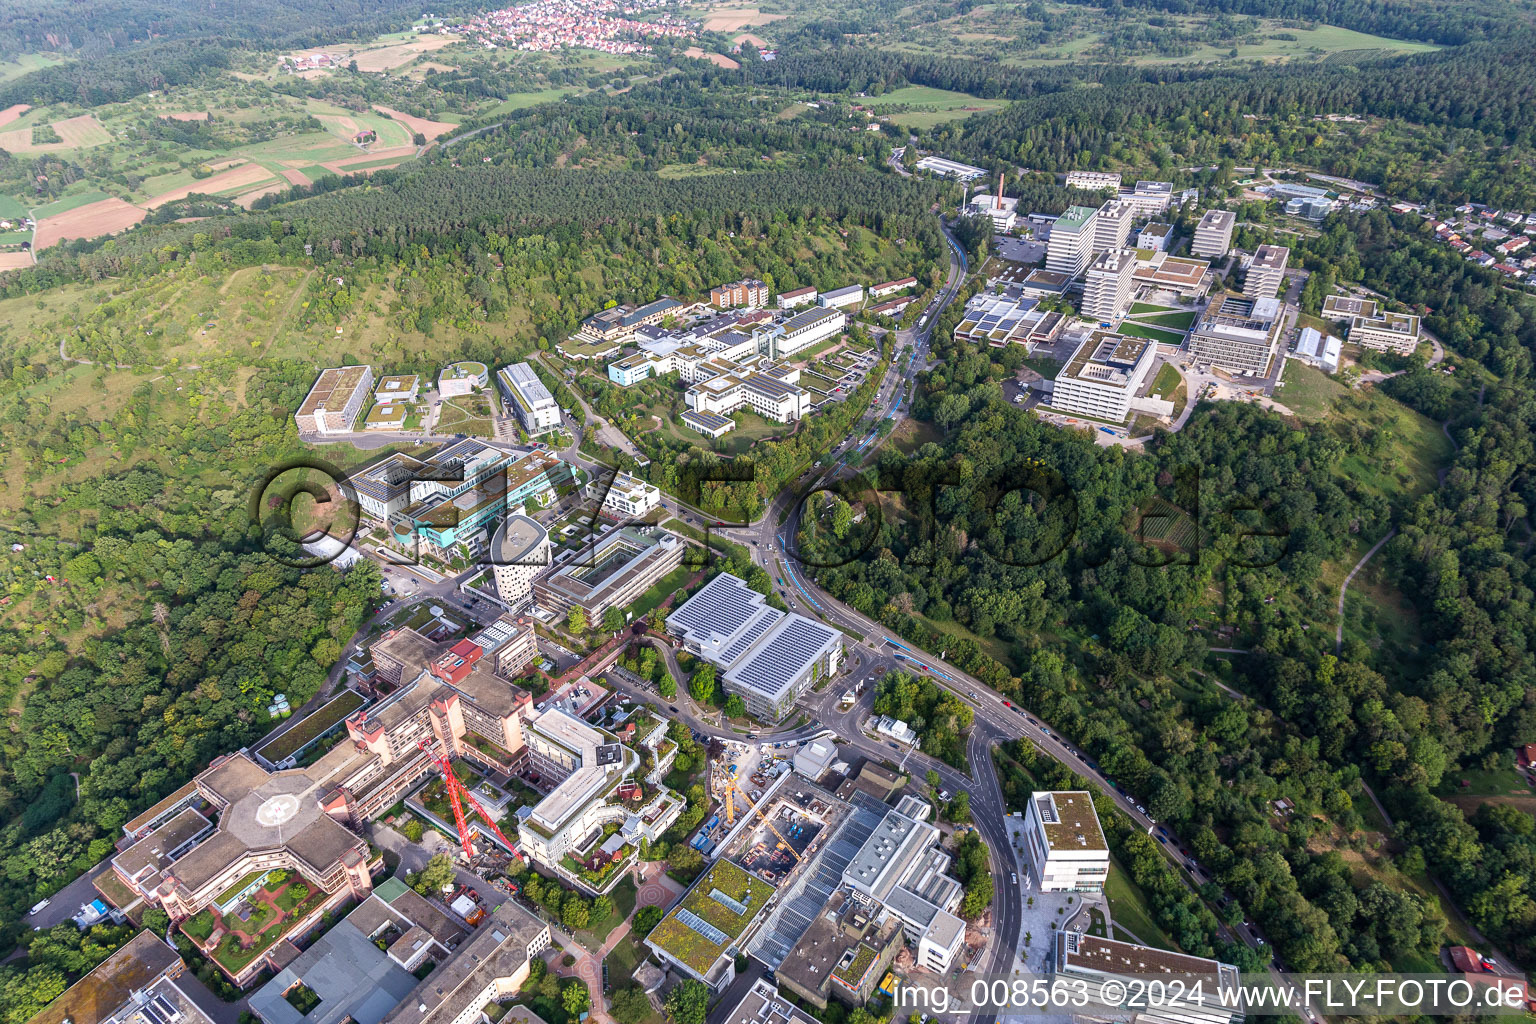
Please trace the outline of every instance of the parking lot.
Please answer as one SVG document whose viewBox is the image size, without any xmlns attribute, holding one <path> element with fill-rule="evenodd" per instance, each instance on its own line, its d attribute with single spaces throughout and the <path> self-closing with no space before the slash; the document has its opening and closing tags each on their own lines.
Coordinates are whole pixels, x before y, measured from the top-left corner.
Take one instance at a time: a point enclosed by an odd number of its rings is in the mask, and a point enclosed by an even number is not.
<svg viewBox="0 0 1536 1024">
<path fill-rule="evenodd" d="M 1006 236 L 993 238 L 996 254 L 1011 261 L 1027 263 L 1038 263 L 1044 260 L 1046 253 L 1046 246 L 1041 242 L 1029 239 Z"/>
</svg>

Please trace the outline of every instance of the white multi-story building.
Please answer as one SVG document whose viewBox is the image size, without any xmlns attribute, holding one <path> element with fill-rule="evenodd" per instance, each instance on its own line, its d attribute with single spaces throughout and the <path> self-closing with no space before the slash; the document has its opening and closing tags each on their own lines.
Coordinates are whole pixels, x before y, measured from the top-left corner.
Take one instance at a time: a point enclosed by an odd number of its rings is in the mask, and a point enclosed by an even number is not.
<svg viewBox="0 0 1536 1024">
<path fill-rule="evenodd" d="M 808 414 L 812 407 L 810 393 L 793 382 L 756 370 L 736 369 L 695 383 L 685 394 L 685 403 L 690 410 L 724 416 L 744 407 L 750 408 L 764 418 L 783 423 L 793 422 Z"/>
<path fill-rule="evenodd" d="M 1066 990 L 1086 995 L 1088 1008 L 1083 1018 L 1115 1024 L 1242 1024 L 1245 1018 L 1239 971 L 1235 966 L 1206 958 L 1063 929 L 1055 935 L 1047 968 L 1057 978 L 1074 980 Z M 1180 999 L 1163 1002 L 1154 1007 L 1126 1008 L 1122 993 L 1157 986 L 1185 994 Z"/>
<path fill-rule="evenodd" d="M 1026 853 L 1042 892 L 1103 892 L 1110 865 L 1110 853 L 1090 794 L 1084 791 L 1033 792 L 1026 812 L 1024 830 Z"/>
<path fill-rule="evenodd" d="M 1420 318 L 1415 315 L 1384 311 L 1376 316 L 1354 316 L 1348 334 L 1348 340 L 1363 347 L 1406 355 L 1412 354 L 1417 348 L 1420 332 Z"/>
<path fill-rule="evenodd" d="M 1169 250 L 1173 235 L 1173 229 L 1170 224 L 1159 222 L 1150 222 L 1141 228 L 1136 239 L 1138 248 L 1151 250 L 1155 252 L 1165 252 Z"/>
<path fill-rule="evenodd" d="M 784 358 L 836 335 L 846 327 L 849 318 L 843 309 L 819 306 L 795 315 L 783 323 L 766 329 L 762 334 L 767 340 L 766 353 L 770 358 Z"/>
<path fill-rule="evenodd" d="M 551 547 L 547 531 L 536 521 L 525 515 L 508 515 L 497 528 L 491 543 L 491 562 L 498 596 L 507 607 L 515 612 L 530 602 L 533 579 L 551 565 Z"/>
<path fill-rule="evenodd" d="M 1133 277 L 1137 261 L 1133 250 L 1117 249 L 1100 254 L 1086 270 L 1082 311 L 1085 316 L 1103 321 L 1114 321 L 1124 316 L 1133 292 Z"/>
<path fill-rule="evenodd" d="M 796 307 L 815 303 L 818 296 L 817 288 L 812 287 L 806 287 L 780 293 L 777 297 L 777 303 L 780 309 L 791 309 Z"/>
<path fill-rule="evenodd" d="M 864 290 L 862 285 L 855 284 L 827 292 L 820 293 L 816 300 L 817 304 L 824 307 L 843 309 L 859 305 L 864 300 Z"/>
<path fill-rule="evenodd" d="M 599 477 L 587 484 L 587 497 L 601 499 L 600 514 L 616 519 L 637 519 L 644 516 L 661 503 L 661 492 L 657 487 L 626 472 L 618 472 L 610 479 Z"/>
<path fill-rule="evenodd" d="M 1051 407 L 1115 422 L 1123 422 L 1129 414 L 1132 400 L 1144 381 L 1155 359 L 1156 343 L 1107 331 L 1094 331 L 1078 348 L 1055 379 L 1050 401 Z"/>
<path fill-rule="evenodd" d="M 1092 258 L 1097 228 L 1097 211 L 1094 207 L 1072 206 L 1059 216 L 1052 226 L 1047 246 L 1046 269 L 1072 277 L 1082 273 Z"/>
<path fill-rule="evenodd" d="M 383 1018 L 382 1024 L 469 1024 L 483 1019 L 484 1006 L 517 993 L 529 977 L 531 961 L 552 943 L 549 926 L 510 899 L 491 912 L 485 925 L 479 929 Z"/>
<path fill-rule="evenodd" d="M 1290 251 L 1287 247 L 1269 244 L 1257 246 L 1247 272 L 1244 285 L 1244 294 L 1253 299 L 1274 298 L 1283 283 Z"/>
<path fill-rule="evenodd" d="M 682 812 L 683 800 L 662 786 L 647 801 L 632 779 L 641 764 L 641 757 L 610 734 L 560 709 L 552 707 L 528 716 L 523 731 L 530 766 L 543 778 L 559 781 L 536 805 L 518 809 L 519 842 L 526 854 L 539 865 L 591 892 L 594 887 L 563 861 L 568 854 L 578 859 L 590 857 L 605 825 L 618 824 L 623 841 L 637 847 L 642 839 L 655 842 Z M 626 872 L 614 872 L 606 889 L 624 877 Z M 637 791 L 642 804 L 633 805 Z"/>
<path fill-rule="evenodd" d="M 1068 171 L 1065 180 L 1066 187 L 1093 191 L 1112 190 L 1118 190 L 1122 181 L 1122 175 L 1118 173 L 1086 171 Z"/>
<path fill-rule="evenodd" d="M 1141 180 L 1136 183 L 1134 189 L 1122 190 L 1119 194 L 1120 199 L 1134 206 L 1140 216 L 1156 216 L 1166 211 L 1170 204 L 1173 196 L 1173 185 L 1168 182 Z"/>
<path fill-rule="evenodd" d="M 1231 240 L 1236 221 L 1235 213 L 1224 210 L 1209 210 L 1202 217 L 1196 228 L 1191 247 L 1192 253 L 1197 256 L 1217 257 L 1226 255 L 1231 246 Z"/>
<path fill-rule="evenodd" d="M 1284 308 L 1277 298 L 1252 299 L 1232 294 L 1214 296 L 1189 335 L 1189 352 L 1197 363 L 1219 366 L 1233 373 L 1262 376 L 1268 373 L 1276 353 L 1284 322 Z"/>
<path fill-rule="evenodd" d="M 967 216 L 987 217 L 991 219 L 995 234 L 1005 234 L 1013 228 L 1017 220 L 1018 198 L 984 192 L 976 195 L 966 202 L 961 212 Z"/>
<path fill-rule="evenodd" d="M 948 972 L 963 945 L 965 924 L 955 913 L 963 894 L 960 884 L 946 873 L 951 859 L 937 846 L 941 835 L 936 827 L 896 808 L 889 811 L 849 861 L 842 878 L 843 886 L 864 906 L 884 909 L 900 920 L 920 965 L 941 974 Z"/>
<path fill-rule="evenodd" d="M 331 434 L 350 431 L 372 392 L 374 379 L 371 367 L 364 365 L 351 365 L 326 369 L 321 372 L 311 390 L 295 414 L 296 426 L 301 433 Z"/>
<path fill-rule="evenodd" d="M 525 431 L 532 436 L 559 428 L 561 412 L 553 397 L 528 363 L 520 362 L 503 367 L 498 373 L 498 382 L 504 397 Z"/>
<path fill-rule="evenodd" d="M 1109 199 L 1098 209 L 1095 220 L 1094 252 L 1098 253 L 1115 251 L 1125 247 L 1128 242 L 1131 224 L 1136 215 L 1135 207 L 1119 199 Z"/>
</svg>

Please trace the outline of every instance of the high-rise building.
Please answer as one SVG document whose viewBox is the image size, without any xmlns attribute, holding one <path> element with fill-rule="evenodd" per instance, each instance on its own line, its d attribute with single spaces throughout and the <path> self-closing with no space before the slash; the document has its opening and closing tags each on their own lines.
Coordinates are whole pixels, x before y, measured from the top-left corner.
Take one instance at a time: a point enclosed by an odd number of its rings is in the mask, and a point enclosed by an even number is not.
<svg viewBox="0 0 1536 1024">
<path fill-rule="evenodd" d="M 1098 253 L 1114 251 L 1126 247 L 1129 236 L 1131 223 L 1136 214 L 1136 209 L 1131 203 L 1118 199 L 1109 199 L 1099 208 L 1096 215 L 1095 228 L 1094 252 Z"/>
<path fill-rule="evenodd" d="M 1075 276 L 1082 272 L 1092 258 L 1096 233 L 1097 211 L 1094 207 L 1071 206 L 1053 224 L 1048 243 L 1046 269 L 1071 276 Z"/>
<path fill-rule="evenodd" d="M 521 610 L 530 600 L 533 579 L 551 565 L 551 547 L 547 531 L 536 521 L 525 515 L 508 515 L 496 530 L 491 545 L 491 560 L 498 597 L 513 611 Z"/>
<path fill-rule="evenodd" d="M 1103 252 L 1089 266 L 1086 273 L 1082 309 L 1083 315 L 1105 321 L 1117 320 L 1124 315 L 1133 291 L 1133 276 L 1136 265 L 1135 252 L 1125 249 Z"/>
<path fill-rule="evenodd" d="M 1115 422 L 1124 422 L 1130 411 L 1130 405 L 1155 362 L 1156 342 L 1106 331 L 1094 331 L 1077 349 L 1055 379 L 1050 401 L 1051 407 Z"/>
<path fill-rule="evenodd" d="M 1257 248 L 1247 272 L 1244 287 L 1244 294 L 1251 298 L 1258 299 L 1275 297 L 1283 282 L 1290 252 L 1287 247 L 1264 243 Z"/>
<path fill-rule="evenodd" d="M 1196 228 L 1191 248 L 1194 255 L 1215 257 L 1226 255 L 1231 246 L 1231 240 L 1236 220 L 1234 212 L 1223 210 L 1210 210 L 1204 214 Z"/>
</svg>

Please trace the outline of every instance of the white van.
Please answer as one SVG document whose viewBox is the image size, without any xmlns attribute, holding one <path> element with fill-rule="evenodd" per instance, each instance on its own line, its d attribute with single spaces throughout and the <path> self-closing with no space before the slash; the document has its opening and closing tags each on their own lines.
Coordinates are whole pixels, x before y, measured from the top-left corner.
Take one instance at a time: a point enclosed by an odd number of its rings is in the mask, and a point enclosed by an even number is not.
<svg viewBox="0 0 1536 1024">
<path fill-rule="evenodd" d="M 34 916 L 40 912 L 50 904 L 50 899 L 45 898 L 33 906 L 32 907 L 29 912 L 29 916 Z"/>
</svg>

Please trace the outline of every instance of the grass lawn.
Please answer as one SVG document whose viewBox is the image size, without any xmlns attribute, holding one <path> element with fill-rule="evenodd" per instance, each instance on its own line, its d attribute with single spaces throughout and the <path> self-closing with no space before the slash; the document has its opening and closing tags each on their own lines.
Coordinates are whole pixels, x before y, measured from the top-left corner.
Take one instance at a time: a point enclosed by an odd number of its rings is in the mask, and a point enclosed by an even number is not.
<svg viewBox="0 0 1536 1024">
<path fill-rule="evenodd" d="M 1294 411 L 1301 419 L 1314 421 L 1325 419 L 1331 411 L 1334 402 L 1348 391 L 1346 387 L 1321 371 L 1298 360 L 1287 360 L 1282 376 L 1283 386 L 1276 394 L 1276 400 Z"/>
<path fill-rule="evenodd" d="M 1163 344 L 1176 345 L 1181 344 L 1185 338 L 1183 334 L 1133 322 L 1126 322 L 1121 325 L 1120 332 L 1124 335 L 1152 340 Z"/>
<path fill-rule="evenodd" d="M 1115 924 L 1134 934 L 1141 942 L 1170 950 L 1179 950 L 1179 946 L 1155 921 L 1139 888 L 1130 879 L 1128 873 L 1118 859 L 1112 857 L 1112 864 L 1106 883 L 1106 894 L 1112 918 Z"/>
<path fill-rule="evenodd" d="M 893 122 L 908 128 L 925 128 L 968 117 L 976 113 L 993 111 L 1007 105 L 1007 101 L 994 99 L 979 99 L 965 93 L 930 87 L 909 85 L 866 101 L 877 114 L 889 114 Z M 889 108 L 899 105 L 924 109 L 892 113 Z"/>
<path fill-rule="evenodd" d="M 482 390 L 466 395 L 444 400 L 440 409 L 439 418 L 435 428 L 438 433 L 456 433 L 489 436 L 492 432 L 490 399 Z"/>
<path fill-rule="evenodd" d="M 664 602 L 671 594 L 680 589 L 690 576 L 697 570 L 684 563 L 671 571 L 632 603 L 628 609 L 635 619 L 639 619 Z"/>
<path fill-rule="evenodd" d="M 478 113 L 476 117 L 492 117 L 548 102 L 559 100 L 570 94 L 581 90 L 574 88 L 553 88 L 540 91 L 513 94 L 501 102 Z"/>
<path fill-rule="evenodd" d="M 750 553 L 745 546 L 727 540 L 720 534 L 712 530 L 707 537 L 703 531 L 675 519 L 670 519 L 661 524 L 663 529 L 692 538 L 702 543 L 707 542 L 710 548 L 721 553 L 737 557 L 748 562 L 752 561 Z M 685 566 L 689 558 L 685 557 Z"/>
<path fill-rule="evenodd" d="M 27 208 L 12 196 L 0 194 L 0 219 L 8 219 L 14 221 L 25 217 L 29 214 Z"/>
<path fill-rule="evenodd" d="M 1179 312 L 1141 315 L 1136 317 L 1138 322 L 1151 325 L 1179 330 L 1187 330 L 1192 326 L 1197 314 L 1193 311 L 1181 311 Z"/>
<path fill-rule="evenodd" d="M 615 908 L 607 918 L 589 923 L 588 927 L 577 932 L 578 940 L 592 948 L 599 948 L 609 934 L 633 913 L 637 895 L 633 879 L 627 877 L 608 895 Z"/>
<path fill-rule="evenodd" d="M 1447 772 L 1438 791 L 1440 795 L 1489 796 L 1530 795 L 1532 787 L 1512 766 L 1494 771 L 1476 770 L 1466 770 Z"/>
<path fill-rule="evenodd" d="M 1187 399 L 1187 389 L 1182 377 L 1174 365 L 1165 363 L 1160 369 L 1151 387 L 1150 394 L 1158 395 L 1174 403 L 1174 416 L 1178 417 Z"/>
<path fill-rule="evenodd" d="M 1132 315 L 1150 313 L 1154 314 L 1176 312 L 1175 308 L 1139 302 L 1131 304 L 1130 313 Z"/>
</svg>

